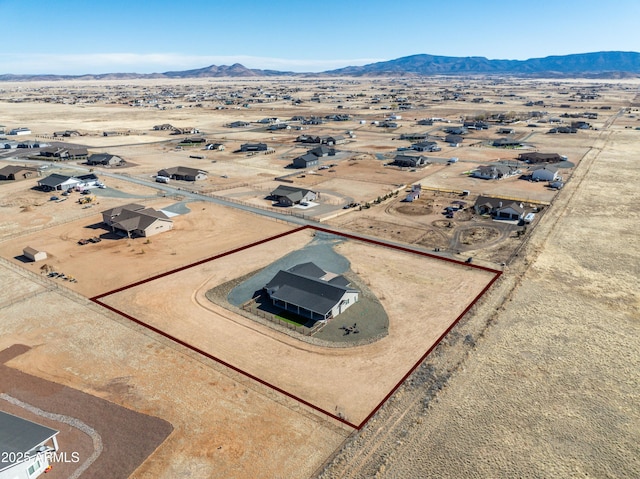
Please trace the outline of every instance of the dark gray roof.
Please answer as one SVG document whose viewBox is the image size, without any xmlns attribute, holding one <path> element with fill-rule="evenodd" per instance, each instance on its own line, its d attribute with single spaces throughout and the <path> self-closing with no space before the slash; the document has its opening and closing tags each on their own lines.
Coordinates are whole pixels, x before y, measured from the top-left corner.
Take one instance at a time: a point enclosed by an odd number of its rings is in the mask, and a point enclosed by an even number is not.
<svg viewBox="0 0 640 479">
<path fill-rule="evenodd" d="M 326 273 L 313 263 L 306 263 L 292 267 L 289 271 L 280 270 L 265 287 L 269 290 L 274 290 L 271 295 L 272 299 L 284 301 L 324 316 L 341 300 L 345 293 L 355 291 L 340 283 L 350 284 L 343 276 L 337 276 L 330 281 L 325 281 L 316 276 L 320 271 L 323 277 Z M 315 276 L 306 276 L 300 271 L 313 273 Z"/>
<path fill-rule="evenodd" d="M 38 184 L 42 186 L 55 187 L 62 184 L 68 180 L 73 178 L 72 176 L 62 175 L 54 173 L 38 181 Z"/>
<path fill-rule="evenodd" d="M 23 454 L 28 452 L 47 441 L 58 433 L 58 431 L 25 419 L 0 411 L 0 452 L 7 454 L 8 461 L 0 462 L 0 470 L 23 461 L 19 460 L 11 461 L 11 458 L 23 459 Z"/>
<path fill-rule="evenodd" d="M 279 185 L 276 189 L 271 192 L 271 195 L 275 197 L 284 196 L 290 196 L 291 194 L 298 193 L 302 196 L 306 195 L 310 190 L 302 188 L 284 185 Z"/>
<path fill-rule="evenodd" d="M 168 168 L 158 171 L 159 176 L 170 176 L 174 175 L 183 176 L 191 176 L 195 177 L 201 174 L 206 174 L 207 172 L 203 170 L 188 167 L 179 166 Z"/>
</svg>

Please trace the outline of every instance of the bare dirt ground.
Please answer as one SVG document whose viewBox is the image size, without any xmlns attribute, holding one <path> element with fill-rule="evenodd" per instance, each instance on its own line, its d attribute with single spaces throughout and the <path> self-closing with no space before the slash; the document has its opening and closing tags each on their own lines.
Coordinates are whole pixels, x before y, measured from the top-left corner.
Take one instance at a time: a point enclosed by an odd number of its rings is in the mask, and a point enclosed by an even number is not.
<svg viewBox="0 0 640 479">
<path fill-rule="evenodd" d="M 469 322 L 460 326 L 387 406 L 337 458 L 321 477 L 404 477 L 637 477 L 640 472 L 639 404 L 637 399 L 640 301 L 637 288 L 638 264 L 637 190 L 638 171 L 628 158 L 635 145 L 635 132 L 615 132 L 609 137 L 603 136 L 579 166 L 577 178 L 562 191 L 552 214 L 544 218 L 518 265 L 506 273 L 500 286 L 492 291 Z M 520 284 L 512 295 L 507 295 L 514 284 Z M 505 293 L 509 300 L 501 306 Z"/>
<path fill-rule="evenodd" d="M 204 294 L 215 286 L 266 266 L 276 258 L 305 245 L 310 239 L 311 231 L 302 231 L 184 271 L 100 299 L 99 300 L 172 335 L 333 414 L 339 413 L 356 426 L 366 417 L 494 277 L 491 273 L 367 244 L 347 241 L 336 248 L 351 262 L 351 268 L 378 297 L 389 317 L 389 332 L 386 337 L 370 345 L 339 349 L 316 346 L 286 336 L 208 301 Z M 172 285 L 172 300 L 163 300 L 168 284 Z"/>
<path fill-rule="evenodd" d="M 194 202 L 186 205 L 192 212 L 173 217 L 174 229 L 156 236 L 130 239 L 118 237 L 104 228 L 101 215 L 94 211 L 92 216 L 5 241 L 0 244 L 0 255 L 36 272 L 45 264 L 76 279 L 77 283 L 59 280 L 57 282 L 88 297 L 92 297 L 105 292 L 134 282 L 269 236 L 290 230 L 289 225 L 210 203 Z M 21 257 L 23 248 L 28 245 L 45 250 L 49 259 L 36 263 L 23 263 Z M 168 197 L 148 202 L 144 205 L 160 209 L 173 203 Z M 79 245 L 77 240 L 98 236 L 104 238 L 100 243 Z M 126 203 L 121 198 L 117 204 Z"/>
</svg>

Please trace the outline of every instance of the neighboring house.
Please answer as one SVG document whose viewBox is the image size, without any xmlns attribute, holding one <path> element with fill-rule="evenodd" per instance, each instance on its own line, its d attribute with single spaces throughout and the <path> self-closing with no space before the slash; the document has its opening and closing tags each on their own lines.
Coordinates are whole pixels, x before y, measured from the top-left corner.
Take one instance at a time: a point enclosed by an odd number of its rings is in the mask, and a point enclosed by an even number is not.
<svg viewBox="0 0 640 479">
<path fill-rule="evenodd" d="M 173 229 L 173 222 L 162 212 L 136 204 L 129 204 L 123 206 L 110 209 L 102 212 L 103 222 L 114 232 L 118 231 L 123 233 L 130 237 L 148 237 Z"/>
<path fill-rule="evenodd" d="M 474 205 L 475 214 L 483 215 L 487 214 L 492 216 L 496 219 L 511 220 L 519 220 L 524 217 L 525 211 L 523 204 L 508 200 L 497 198 L 483 196 L 479 196 Z"/>
<path fill-rule="evenodd" d="M 66 190 L 70 188 L 89 188 L 97 186 L 100 182 L 98 177 L 93 173 L 76 176 L 78 177 L 56 174 L 55 173 L 38 181 L 38 187 L 45 191 L 59 191 Z"/>
<path fill-rule="evenodd" d="M 463 137 L 459 135 L 454 134 L 450 134 L 445 137 L 445 142 L 449 144 L 450 146 L 454 147 L 458 147 L 463 141 Z"/>
<path fill-rule="evenodd" d="M 575 121 L 571 123 L 571 128 L 576 129 L 589 129 L 592 127 L 591 126 L 588 122 L 582 121 Z"/>
<path fill-rule="evenodd" d="M 487 123 L 483 121 L 475 121 L 471 120 L 473 121 L 464 121 L 463 123 L 463 127 L 469 129 L 477 130 L 488 129 L 489 127 L 488 123 Z"/>
<path fill-rule="evenodd" d="M 548 165 L 534 167 L 531 171 L 531 179 L 535 181 L 552 181 L 559 180 L 560 176 L 556 167 Z"/>
<path fill-rule="evenodd" d="M 340 144 L 344 144 L 347 141 L 345 137 L 340 135 L 335 135 L 337 136 L 321 136 L 320 139 L 320 143 L 323 144 L 331 146 Z"/>
<path fill-rule="evenodd" d="M 403 133 L 405 134 L 401 134 L 400 139 L 403 140 L 415 141 L 419 142 L 426 141 L 428 137 L 428 133 Z"/>
<path fill-rule="evenodd" d="M 423 156 L 398 155 L 397 155 L 396 155 L 393 162 L 391 164 L 402 167 L 411 167 L 413 168 L 426 165 L 429 163 L 427 158 Z"/>
<path fill-rule="evenodd" d="M 188 167 L 180 166 L 168 168 L 157 171 L 157 176 L 167 177 L 175 180 L 192 181 L 198 181 L 203 180 L 207 178 L 207 172 L 203 170 Z"/>
<path fill-rule="evenodd" d="M 60 160 L 76 160 L 87 159 L 88 156 L 88 152 L 86 148 L 73 148 L 51 147 L 46 148 L 42 148 L 39 153 L 40 155 L 48 158 L 52 158 Z"/>
<path fill-rule="evenodd" d="M 81 136 L 79 131 L 72 130 L 66 130 L 64 131 L 60 131 L 52 133 L 54 137 L 64 137 Z"/>
<path fill-rule="evenodd" d="M 246 143 L 241 145 L 240 151 L 242 152 L 263 151 L 267 151 L 268 147 L 266 143 Z"/>
<path fill-rule="evenodd" d="M 308 153 L 310 153 L 318 157 L 320 157 L 335 156 L 336 152 L 336 150 L 325 145 L 321 145 L 308 151 Z"/>
<path fill-rule="evenodd" d="M 41 176 L 38 168 L 34 167 L 20 166 L 8 165 L 0 169 L 0 180 L 11 180 L 13 181 L 22 180 L 36 176 Z"/>
<path fill-rule="evenodd" d="M 56 174 L 54 173 L 38 181 L 38 187 L 45 191 L 60 191 L 75 187 L 81 183 L 82 181 L 75 177 L 64 175 Z"/>
<path fill-rule="evenodd" d="M 518 147 L 522 146 L 521 142 L 517 140 L 513 139 L 505 138 L 500 138 L 498 139 L 497 139 L 492 142 L 492 146 L 497 147 L 507 148 L 510 147 Z"/>
<path fill-rule="evenodd" d="M 34 479 L 50 469 L 49 458 L 58 451 L 56 435 L 60 432 L 53 429 L 8 413 L 0 411 L 0 451 L 2 455 L 0 463 L 0 478 L 7 479 Z"/>
<path fill-rule="evenodd" d="M 270 193 L 270 198 L 281 206 L 293 206 L 294 204 L 298 204 L 302 202 L 312 201 L 317 198 L 317 194 L 310 190 L 302 188 L 284 185 L 280 185 Z"/>
<path fill-rule="evenodd" d="M 234 128 L 245 127 L 250 126 L 250 123 L 243 121 L 235 121 L 233 122 L 226 125 L 226 126 L 230 128 Z"/>
<path fill-rule="evenodd" d="M 410 148 L 415 151 L 424 152 L 431 152 L 440 151 L 440 147 L 438 147 L 436 142 L 430 141 L 426 141 L 422 142 L 413 144 Z"/>
<path fill-rule="evenodd" d="M 455 135 L 463 135 L 468 133 L 468 132 L 467 128 L 463 127 L 447 127 L 443 129 L 444 133 Z"/>
<path fill-rule="evenodd" d="M 306 143 L 321 143 L 321 137 L 319 136 L 305 135 L 301 135 L 297 137 L 295 141 L 297 142 Z"/>
<path fill-rule="evenodd" d="M 473 177 L 484 179 L 499 179 L 514 175 L 518 169 L 505 165 L 499 164 L 498 165 L 482 166 L 473 171 Z"/>
<path fill-rule="evenodd" d="M 89 165 L 114 166 L 124 164 L 125 162 L 121 157 L 114 155 L 103 153 L 98 154 L 93 154 L 89 156 L 86 163 Z"/>
<path fill-rule="evenodd" d="M 43 260 L 47 258 L 47 254 L 45 251 L 39 250 L 28 246 L 23 249 L 23 254 L 29 261 L 35 262 Z"/>
<path fill-rule="evenodd" d="M 305 155 L 295 158 L 292 163 L 294 168 L 309 168 L 313 167 L 318 166 L 319 162 L 318 156 L 310 153 L 305 154 Z"/>
<path fill-rule="evenodd" d="M 509 128 L 503 127 L 498 130 L 498 134 L 505 134 L 503 135 L 514 134 L 515 132 L 516 131 L 512 128 Z"/>
<path fill-rule="evenodd" d="M 210 143 L 205 146 L 206 151 L 207 150 L 225 151 L 225 147 L 224 144 L 220 143 Z"/>
<path fill-rule="evenodd" d="M 409 194 L 401 201 L 408 202 L 412 202 L 419 198 L 421 193 L 421 184 L 415 184 L 417 185 L 413 185 L 411 190 Z"/>
<path fill-rule="evenodd" d="M 560 162 L 565 160 L 566 158 L 556 153 L 549 153 L 529 152 L 527 153 L 522 153 L 518 156 L 518 160 L 526 162 L 530 164 L 547 163 L 555 163 Z"/>
<path fill-rule="evenodd" d="M 285 130 L 290 130 L 291 126 L 285 123 L 277 123 L 270 125 L 267 129 L 268 131 Z"/>
<path fill-rule="evenodd" d="M 18 149 L 22 149 L 39 148 L 49 146 L 49 144 L 42 144 L 38 141 L 33 141 L 29 140 L 27 141 L 23 141 L 18 143 L 17 146 Z"/>
<path fill-rule="evenodd" d="M 183 138 L 178 144 L 178 145 L 183 146 L 194 146 L 203 145 L 207 143 L 207 139 L 205 138 Z"/>
<path fill-rule="evenodd" d="M 327 321 L 337 316 L 359 300 L 359 291 L 350 287 L 350 281 L 343 276 L 324 271 L 312 262 L 297 265 L 287 270 L 280 270 L 264 288 L 273 305 L 303 317 L 318 321 Z"/>
<path fill-rule="evenodd" d="M 23 127 L 19 127 L 21 128 L 17 128 L 10 130 L 9 135 L 28 135 L 32 134 L 31 130 L 29 128 Z"/>
</svg>

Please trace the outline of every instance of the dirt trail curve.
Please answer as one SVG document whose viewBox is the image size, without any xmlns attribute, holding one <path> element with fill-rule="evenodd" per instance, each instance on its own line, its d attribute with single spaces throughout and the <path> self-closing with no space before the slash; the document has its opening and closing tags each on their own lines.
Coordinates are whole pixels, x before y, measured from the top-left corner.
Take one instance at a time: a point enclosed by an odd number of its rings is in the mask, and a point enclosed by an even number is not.
<svg viewBox="0 0 640 479">
<path fill-rule="evenodd" d="M 447 379 L 457 370 L 463 367 L 475 344 L 474 340 L 462 342 L 452 339 L 458 337 L 481 339 L 519 286 L 530 264 L 534 262 L 544 247 L 551 233 L 570 207 L 575 194 L 612 135 L 610 131 L 602 130 L 594 145 L 585 155 L 576 169 L 572 178 L 556 197 L 553 205 L 543 217 L 516 260 L 482 300 L 458 325 L 368 424 L 359 432 L 355 432 L 342 449 L 334 454 L 316 474 L 316 478 L 324 479 L 378 477 L 383 473 L 395 454 L 402 454 L 401 447 L 404 442 L 411 440 L 411 432 L 428 420 L 428 410 L 430 402 L 437 399 L 438 391 L 446 386 Z M 428 370 L 426 381 L 418 376 Z M 413 382 L 421 382 L 420 387 L 414 387 Z"/>
</svg>

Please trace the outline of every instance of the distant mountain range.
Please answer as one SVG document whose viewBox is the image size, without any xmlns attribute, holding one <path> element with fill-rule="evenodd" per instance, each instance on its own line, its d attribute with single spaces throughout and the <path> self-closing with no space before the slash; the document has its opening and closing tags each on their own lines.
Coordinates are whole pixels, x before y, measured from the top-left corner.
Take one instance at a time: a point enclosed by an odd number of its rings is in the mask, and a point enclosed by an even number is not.
<svg viewBox="0 0 640 479">
<path fill-rule="evenodd" d="M 520 60 L 490 60 L 484 57 L 452 57 L 421 54 L 360 66 L 353 66 L 317 73 L 298 73 L 269 70 L 250 69 L 240 64 L 204 67 L 200 69 L 147 74 L 125 73 L 117 73 L 78 75 L 18 75 L 6 74 L 0 75 L 0 81 L 73 80 L 106 80 L 147 78 L 151 79 L 174 78 L 245 77 L 302 76 L 356 76 L 360 77 L 373 76 L 442 75 L 492 75 L 559 78 L 568 77 L 603 78 L 620 78 L 640 76 L 640 52 L 596 52 Z"/>
</svg>

